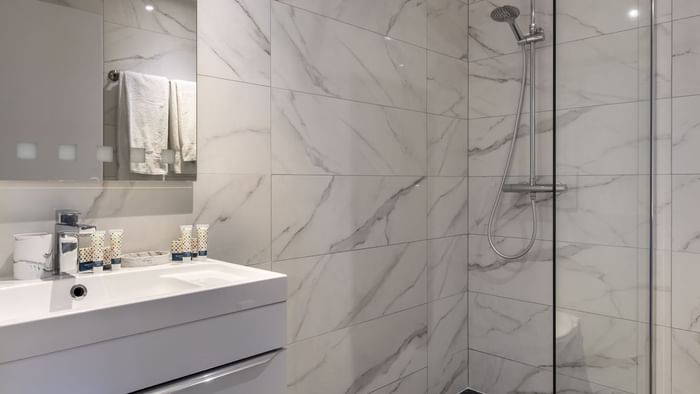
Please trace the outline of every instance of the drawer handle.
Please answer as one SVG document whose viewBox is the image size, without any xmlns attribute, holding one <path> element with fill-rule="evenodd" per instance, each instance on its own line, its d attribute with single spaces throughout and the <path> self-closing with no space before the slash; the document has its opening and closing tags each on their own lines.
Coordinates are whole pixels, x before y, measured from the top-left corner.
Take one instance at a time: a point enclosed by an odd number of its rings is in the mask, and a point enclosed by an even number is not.
<svg viewBox="0 0 700 394">
<path fill-rule="evenodd" d="M 171 383 L 166 383 L 158 387 L 137 392 L 140 394 L 169 394 L 188 389 L 199 385 L 208 383 L 225 377 L 268 364 L 283 350 L 280 349 L 257 356 L 244 361 L 241 361 L 201 373 L 194 376 L 185 378 Z"/>
</svg>

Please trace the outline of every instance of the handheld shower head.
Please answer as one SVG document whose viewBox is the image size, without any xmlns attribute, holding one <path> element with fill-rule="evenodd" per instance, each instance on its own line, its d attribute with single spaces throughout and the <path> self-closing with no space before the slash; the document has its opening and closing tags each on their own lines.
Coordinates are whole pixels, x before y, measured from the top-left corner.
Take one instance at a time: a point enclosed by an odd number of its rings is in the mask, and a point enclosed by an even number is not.
<svg viewBox="0 0 700 394">
<path fill-rule="evenodd" d="M 494 9 L 490 15 L 493 20 L 499 22 L 504 22 L 508 23 L 516 38 L 516 41 L 520 42 L 524 37 L 520 29 L 514 20 L 520 15 L 520 11 L 517 7 L 506 5 Z"/>
</svg>

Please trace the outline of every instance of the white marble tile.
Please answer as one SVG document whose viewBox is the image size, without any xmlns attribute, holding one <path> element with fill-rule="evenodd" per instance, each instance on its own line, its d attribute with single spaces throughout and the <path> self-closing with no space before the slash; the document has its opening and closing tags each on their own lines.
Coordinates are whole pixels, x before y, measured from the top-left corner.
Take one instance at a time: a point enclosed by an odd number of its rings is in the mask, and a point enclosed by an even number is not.
<svg viewBox="0 0 700 394">
<path fill-rule="evenodd" d="M 467 172 L 468 152 L 467 154 L 468 127 L 467 120 L 433 115 L 428 115 L 427 125 L 428 145 L 428 175 L 437 176 L 466 176 Z"/>
<path fill-rule="evenodd" d="M 653 299 L 655 324 L 670 327 L 672 323 L 671 315 L 672 307 L 672 252 L 666 250 L 664 251 L 656 251 L 656 259 L 654 262 L 654 292 Z M 648 302 L 644 302 L 644 306 L 647 306 Z"/>
<path fill-rule="evenodd" d="M 468 387 L 468 351 L 466 350 L 452 354 L 440 360 L 439 364 L 428 365 L 428 394 L 461 393 Z M 420 393 L 419 391 L 409 392 L 407 390 L 407 394 Z"/>
<path fill-rule="evenodd" d="M 544 394 L 552 392 L 553 377 L 551 372 L 485 353 L 474 351 L 469 351 L 469 387 L 484 393 L 540 393 Z"/>
<path fill-rule="evenodd" d="M 639 98 L 638 79 L 639 68 L 638 47 L 639 36 L 637 30 L 630 30 L 567 43 L 560 45 L 557 50 L 557 78 L 556 82 L 557 96 L 557 107 L 562 109 L 576 107 L 634 101 Z"/>
<path fill-rule="evenodd" d="M 618 0 L 614 1 L 602 0 L 557 0 L 557 39 L 558 43 L 593 37 L 625 30 L 635 29 L 639 25 L 644 13 L 644 6 L 639 4 L 639 0 Z M 639 17 L 629 13 L 637 9 Z"/>
<path fill-rule="evenodd" d="M 466 60 L 468 53 L 468 6 L 466 0 L 426 0 L 428 5 L 427 12 L 427 45 L 428 49 L 459 59 Z"/>
<path fill-rule="evenodd" d="M 490 17 L 490 13 L 497 7 L 508 5 L 517 7 L 520 11 L 520 16 L 515 20 L 523 33 L 528 32 L 530 19 L 530 0 L 489 0 L 473 3 L 469 8 L 469 59 L 472 61 L 512 53 L 519 52 L 519 47 L 511 30 L 506 23 L 496 22 Z M 545 40 L 537 45 L 551 45 L 551 40 L 553 36 L 552 21 L 552 0 L 536 0 L 535 5 L 537 22 L 538 26 L 543 28 L 545 33 Z"/>
<path fill-rule="evenodd" d="M 504 193 L 494 221 L 494 235 L 509 237 L 514 237 L 530 239 L 532 232 L 532 222 L 531 203 L 528 195 L 521 193 Z M 501 181 L 501 177 L 469 177 L 469 213 L 468 217 L 470 234 L 476 234 L 487 235 L 489 215 Z M 542 195 L 538 197 L 537 207 L 538 239 L 551 239 L 553 215 L 550 195 Z M 524 183 L 528 179 L 523 177 L 509 177 L 506 183 Z M 547 179 L 541 179 L 540 182 L 547 182 Z"/>
<path fill-rule="evenodd" d="M 654 336 L 655 340 L 653 349 L 655 357 L 654 366 L 654 383 L 655 389 L 654 393 L 659 394 L 672 394 L 672 342 L 672 329 L 662 326 L 654 326 Z"/>
<path fill-rule="evenodd" d="M 370 393 L 371 394 L 393 394 L 402 393 L 413 394 L 411 393 L 419 394 L 426 393 L 427 387 L 427 368 L 424 368 L 405 377 L 397 381 L 382 387 Z"/>
<path fill-rule="evenodd" d="M 209 238 L 209 255 L 214 258 L 240 264 L 249 265 L 264 263 L 270 260 L 270 178 L 265 175 L 224 175 L 200 174 L 196 184 L 193 223 L 204 223 L 210 225 Z"/>
<path fill-rule="evenodd" d="M 409 109 L 425 110 L 426 100 L 426 50 L 395 40 L 332 20 L 275 2 L 273 6 L 273 45 L 272 72 L 273 86 L 305 92 Z"/>
<path fill-rule="evenodd" d="M 672 174 L 672 169 L 672 99 L 661 99 L 656 101 L 656 174 Z M 640 158 L 643 154 L 649 152 L 640 152 Z"/>
<path fill-rule="evenodd" d="M 469 62 L 469 117 L 474 118 L 515 114 L 521 85 L 523 55 L 521 52 Z M 537 50 L 536 63 L 536 84 L 537 100 L 536 105 L 537 111 L 552 109 L 553 72 L 552 67 L 552 47 L 545 47 Z M 529 112 L 529 96 L 526 89 L 526 95 L 523 105 L 523 113 Z M 563 72 L 558 70 L 557 82 L 561 83 Z M 560 106 L 560 96 L 566 97 L 558 91 L 557 99 Z"/>
<path fill-rule="evenodd" d="M 467 328 L 469 298 L 467 293 L 462 293 L 457 295 L 441 299 L 428 304 L 428 366 L 438 367 L 434 372 L 429 371 L 429 381 L 442 380 L 440 370 L 445 367 L 446 362 L 451 355 L 466 350 L 468 346 Z M 431 381 L 430 386 L 434 386 Z"/>
<path fill-rule="evenodd" d="M 272 266 L 273 270 L 288 275 L 288 315 L 287 322 L 289 343 L 294 342 L 420 305 L 425 303 L 427 295 L 426 242 L 419 242 L 320 256 L 274 262 Z"/>
<path fill-rule="evenodd" d="M 103 0 L 38 0 L 44 2 L 58 5 L 77 9 L 97 14 L 103 14 Z"/>
<path fill-rule="evenodd" d="M 639 138 L 637 122 L 629 120 L 637 119 L 639 110 L 637 103 L 596 106 L 557 111 L 557 174 L 562 175 L 609 175 L 636 174 L 638 170 L 638 150 Z"/>
<path fill-rule="evenodd" d="M 672 332 L 671 366 L 672 388 L 672 394 L 695 394 L 700 386 L 700 374 L 697 373 L 700 369 L 700 334 L 681 330 L 674 329 Z"/>
<path fill-rule="evenodd" d="M 655 78 L 656 84 L 656 98 L 667 98 L 672 96 L 672 66 L 673 62 L 672 23 L 664 23 L 655 25 L 656 39 L 656 74 Z"/>
<path fill-rule="evenodd" d="M 585 244 L 565 243 L 559 243 L 557 249 L 557 305 L 566 308 L 609 316 L 634 320 L 638 318 L 638 303 L 639 287 L 637 271 L 639 266 L 645 263 L 639 260 L 638 252 L 635 248 L 602 246 Z"/>
<path fill-rule="evenodd" d="M 700 272 L 700 255 L 684 253 L 672 253 L 672 314 L 672 326 L 675 328 L 700 332 L 700 289 L 697 285 L 697 279 Z"/>
<path fill-rule="evenodd" d="M 633 321 L 612 318 L 568 310 L 557 311 L 572 315 L 579 319 L 577 331 L 569 340 L 561 341 L 556 351 L 557 356 L 556 365 L 557 373 L 587 381 L 593 382 L 627 392 L 636 392 L 638 362 L 641 357 L 637 347 L 639 324 Z"/>
<path fill-rule="evenodd" d="M 673 19 L 676 20 L 677 19 L 686 18 L 690 16 L 695 16 L 700 15 L 700 5 L 694 0 L 672 0 Z"/>
<path fill-rule="evenodd" d="M 106 0 L 104 4 L 104 20 L 108 22 L 171 35 L 192 40 L 196 40 L 197 24 L 197 3 L 189 0 Z M 149 11 L 145 8 L 149 4 L 155 8 Z"/>
<path fill-rule="evenodd" d="M 426 115 L 422 113 L 282 90 L 274 89 L 272 111 L 272 140 L 273 174 L 327 174 L 350 175 L 426 175 Z"/>
<path fill-rule="evenodd" d="M 428 190 L 428 210 L 427 214 L 428 228 L 428 238 L 434 238 L 453 235 L 467 234 L 468 230 L 467 213 L 468 215 L 468 179 L 465 177 L 429 177 L 427 182 Z"/>
<path fill-rule="evenodd" d="M 422 47 L 426 47 L 427 11 L 427 2 L 423 0 L 390 0 L 386 1 L 366 0 L 281 0 L 281 2 L 370 30 L 383 35 L 412 43 Z"/>
<path fill-rule="evenodd" d="M 655 0 L 655 9 L 656 19 L 655 23 L 660 24 L 658 23 L 663 23 L 671 21 L 672 17 L 672 4 L 673 0 Z"/>
<path fill-rule="evenodd" d="M 467 118 L 468 83 L 469 75 L 467 62 L 428 51 L 427 56 L 427 109 L 429 113 L 447 116 L 463 118 Z"/>
<path fill-rule="evenodd" d="M 700 212 L 697 208 L 698 195 L 700 197 L 700 176 L 696 175 L 674 175 L 672 181 L 672 251 L 700 253 L 700 226 L 697 224 L 700 219 Z"/>
<path fill-rule="evenodd" d="M 700 173 L 700 162 L 697 158 L 697 152 L 700 147 L 700 110 L 700 96 L 692 96 L 690 97 L 680 97 L 672 99 L 672 173 L 677 174 L 685 174 Z"/>
<path fill-rule="evenodd" d="M 466 236 L 453 237 L 433 239 L 428 241 L 428 300 L 431 301 L 458 294 L 467 291 L 468 261 L 468 240 Z"/>
<path fill-rule="evenodd" d="M 198 73 L 206 75 L 266 85 L 270 85 L 270 61 L 271 51 L 270 2 L 254 0 L 199 0 L 198 5 Z"/>
<path fill-rule="evenodd" d="M 553 312 L 550 306 L 530 303 L 482 294 L 470 293 L 469 316 L 469 348 L 475 350 L 496 355 L 533 366 L 552 366 L 552 324 Z"/>
<path fill-rule="evenodd" d="M 409 375 L 427 366 L 427 343 L 426 306 L 422 306 L 316 337 L 290 345 L 288 349 L 288 394 L 325 393 L 368 393 Z"/>
<path fill-rule="evenodd" d="M 424 178 L 404 177 L 286 176 L 273 176 L 272 203 L 272 240 L 273 256 L 275 260 L 314 255 L 424 239 L 426 235 L 426 187 Z"/>
<path fill-rule="evenodd" d="M 566 176 L 559 177 L 558 181 L 567 184 L 569 189 L 558 197 L 557 204 L 557 238 L 562 241 L 588 243 L 601 245 L 622 246 L 638 246 L 638 221 L 648 213 L 639 211 L 637 203 L 639 196 L 638 182 L 644 181 L 645 176 L 630 176 L 580 176 L 576 177 Z"/>
<path fill-rule="evenodd" d="M 197 55 L 195 41 L 152 32 L 110 23 L 104 23 L 104 66 L 105 72 L 110 70 L 131 71 L 162 76 L 171 79 L 195 81 L 196 76 Z"/>
<path fill-rule="evenodd" d="M 552 277 L 552 266 L 553 250 L 550 241 L 537 241 L 530 252 L 523 258 L 515 260 L 505 260 L 499 257 L 491 250 L 487 237 L 480 235 L 471 235 L 469 243 L 469 291 L 482 293 L 549 305 L 553 304 Z M 496 237 L 494 241 L 498 249 L 510 254 L 520 250 L 528 244 L 529 240 L 521 239 Z"/>
<path fill-rule="evenodd" d="M 674 97 L 700 94 L 700 75 L 697 71 L 700 66 L 700 42 L 697 38 L 697 33 L 700 28 L 700 17 L 696 17 L 680 20 L 674 20 L 673 25 L 673 62 L 672 67 L 673 95 Z M 674 7 L 674 17 L 677 10 Z"/>
<path fill-rule="evenodd" d="M 507 158 L 511 145 L 515 116 L 499 116 L 493 117 L 473 119 L 469 121 L 469 168 L 470 176 L 502 176 Z M 552 140 L 552 111 L 537 113 L 536 121 L 536 167 L 538 175 L 552 175 Z M 530 153 L 529 116 L 524 113 L 521 117 L 515 149 L 509 173 L 512 176 L 528 176 L 530 169 Z"/>
<path fill-rule="evenodd" d="M 199 101 L 198 124 L 198 170 L 199 174 L 218 173 L 255 173 L 268 174 L 270 169 L 270 88 L 261 86 L 200 76 L 198 80 Z"/>
</svg>

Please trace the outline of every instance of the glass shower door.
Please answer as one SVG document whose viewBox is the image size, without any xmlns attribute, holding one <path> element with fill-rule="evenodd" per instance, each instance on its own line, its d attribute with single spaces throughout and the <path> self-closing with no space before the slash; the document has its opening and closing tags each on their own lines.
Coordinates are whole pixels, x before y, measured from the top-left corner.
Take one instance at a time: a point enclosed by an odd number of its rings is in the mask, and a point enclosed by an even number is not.
<svg viewBox="0 0 700 394">
<path fill-rule="evenodd" d="M 555 0 L 554 93 L 554 172 L 556 181 L 567 185 L 568 191 L 556 195 L 553 204 L 554 218 L 554 311 L 554 383 L 557 392 L 612 393 L 650 394 L 651 380 L 651 243 L 652 169 L 652 38 L 651 21 L 653 17 L 651 1 Z"/>
</svg>

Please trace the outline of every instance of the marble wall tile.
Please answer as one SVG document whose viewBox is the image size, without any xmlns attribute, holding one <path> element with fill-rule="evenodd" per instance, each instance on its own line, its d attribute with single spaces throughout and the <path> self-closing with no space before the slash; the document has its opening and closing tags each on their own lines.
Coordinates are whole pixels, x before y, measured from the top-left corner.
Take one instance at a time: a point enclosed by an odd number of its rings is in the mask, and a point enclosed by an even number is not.
<svg viewBox="0 0 700 394">
<path fill-rule="evenodd" d="M 643 18 L 639 16 L 631 16 L 629 11 L 638 10 L 642 15 L 644 6 L 639 4 L 639 0 L 619 0 L 611 2 L 606 0 L 557 0 L 557 42 L 564 42 L 583 39 L 637 28 Z"/>
<path fill-rule="evenodd" d="M 273 89 L 272 144 L 273 174 L 328 174 L 351 175 L 426 175 L 426 115 L 422 113 L 282 90 Z"/>
<path fill-rule="evenodd" d="M 656 174 L 671 174 L 672 170 L 672 152 L 673 148 L 672 135 L 672 99 L 661 99 L 656 101 Z M 639 152 L 641 156 L 648 152 Z"/>
<path fill-rule="evenodd" d="M 197 3 L 190 0 L 109 0 L 104 2 L 104 20 L 108 22 L 166 34 L 192 40 L 196 40 L 197 24 Z M 151 5 L 155 8 L 151 11 L 146 10 L 145 5 Z"/>
<path fill-rule="evenodd" d="M 450 296 L 459 294 L 467 290 L 468 268 L 468 240 L 467 236 L 451 237 L 428 240 L 428 300 L 431 301 Z"/>
<path fill-rule="evenodd" d="M 104 23 L 104 70 L 113 70 L 130 71 L 163 76 L 167 78 L 193 81 L 196 74 L 196 67 L 197 51 L 195 41 L 111 23 Z"/>
<path fill-rule="evenodd" d="M 469 240 L 469 291 L 510 298 L 543 304 L 551 305 L 553 300 L 552 283 L 552 266 L 553 250 L 550 241 L 537 241 L 530 252 L 523 258 L 515 260 L 505 260 L 499 257 L 491 250 L 487 237 L 480 235 L 470 235 Z M 495 237 L 494 241 L 498 249 L 510 254 L 523 249 L 530 241 L 525 239 Z"/>
<path fill-rule="evenodd" d="M 270 230 L 270 177 L 265 175 L 234 175 L 200 174 L 196 183 L 193 223 L 210 223 L 209 248 L 209 255 L 214 258 L 239 264 L 248 265 L 264 263 L 270 260 L 269 238 Z"/>
<path fill-rule="evenodd" d="M 426 242 L 412 243 L 277 262 L 272 265 L 273 270 L 288 275 L 288 339 L 290 343 L 366 321 L 425 303 L 427 295 Z"/>
<path fill-rule="evenodd" d="M 551 372 L 535 367 L 481 352 L 470 350 L 469 355 L 469 380 L 470 387 L 483 393 L 552 393 L 553 376 Z"/>
<path fill-rule="evenodd" d="M 638 330 L 640 326 L 637 322 L 598 315 L 569 310 L 560 310 L 556 313 L 565 313 L 573 316 L 579 320 L 576 333 L 566 340 L 560 340 L 556 349 L 557 358 L 556 362 L 557 373 L 596 383 L 628 392 L 636 392 L 638 362 L 641 354 L 638 349 Z"/>
<path fill-rule="evenodd" d="M 273 6 L 273 56 L 272 60 L 273 86 L 299 91 L 417 110 L 425 110 L 426 62 L 426 53 L 424 49 L 373 33 L 275 2 Z"/>
<path fill-rule="evenodd" d="M 700 334 L 692 332 L 675 329 L 672 332 L 671 366 L 672 388 L 672 394 L 690 394 L 695 393 L 700 385 L 700 374 L 697 373 L 700 368 Z"/>
<path fill-rule="evenodd" d="M 656 73 L 655 77 L 656 87 L 656 98 L 662 98 L 672 97 L 672 79 L 673 49 L 672 36 L 673 32 L 672 23 L 664 23 L 655 25 L 656 41 Z"/>
<path fill-rule="evenodd" d="M 201 76 L 198 79 L 199 102 L 198 121 L 198 170 L 199 174 L 224 173 L 257 173 L 266 174 L 270 172 L 270 88 L 261 86 Z"/>
<path fill-rule="evenodd" d="M 638 132 L 638 123 L 630 120 L 637 119 L 639 110 L 636 103 L 597 106 L 558 111 L 557 116 L 557 174 L 562 175 L 590 174 L 597 175 L 612 174 L 610 175 L 634 174 L 638 172 L 639 137 Z"/>
<path fill-rule="evenodd" d="M 273 259 L 278 260 L 417 240 L 426 238 L 426 187 L 424 178 L 406 177 L 289 176 L 273 176 L 272 203 L 272 237 Z"/>
<path fill-rule="evenodd" d="M 266 85 L 270 84 L 271 33 L 270 20 L 270 2 L 253 0 L 199 0 L 198 5 L 198 72 L 203 75 L 211 76 Z"/>
<path fill-rule="evenodd" d="M 700 15 L 700 4 L 693 0 L 672 0 L 673 19 L 676 20 L 677 19 L 688 18 L 687 17 Z"/>
<path fill-rule="evenodd" d="M 468 129 L 468 125 L 466 120 L 433 115 L 428 115 L 427 125 L 428 145 L 428 175 L 437 176 L 467 176 L 468 155 L 467 151 Z"/>
<path fill-rule="evenodd" d="M 673 175 L 672 181 L 672 250 L 682 252 L 700 253 L 700 228 L 697 224 L 700 217 L 700 212 L 697 208 L 698 195 L 700 195 L 700 175 Z"/>
<path fill-rule="evenodd" d="M 289 394 L 332 393 L 344 392 L 353 393 L 368 393 L 409 375 L 427 366 L 427 343 L 426 306 L 422 306 L 329 333 L 290 345 L 288 349 L 288 390 Z"/>
<path fill-rule="evenodd" d="M 466 60 L 468 55 L 468 4 L 466 0 L 426 0 L 428 5 L 427 12 L 427 45 L 428 49 L 459 59 Z"/>
<path fill-rule="evenodd" d="M 639 61 L 638 56 L 638 33 L 635 29 L 572 42 L 560 45 L 557 50 L 557 107 L 562 109 L 567 108 L 624 102 L 636 101 L 639 95 L 638 84 Z"/>
<path fill-rule="evenodd" d="M 428 394 L 460 393 L 468 387 L 468 351 L 466 350 L 452 354 L 440 360 L 439 365 L 428 365 Z"/>
<path fill-rule="evenodd" d="M 672 99 L 672 170 L 674 174 L 683 174 L 700 173 L 700 162 L 697 158 L 697 152 L 700 147 L 700 113 L 697 108 L 700 108 L 700 96 L 691 96 L 689 97 L 680 97 Z"/>
<path fill-rule="evenodd" d="M 700 42 L 697 38 L 697 33 L 700 28 L 700 17 L 694 17 L 686 19 L 673 21 L 673 63 L 672 67 L 673 93 L 674 97 L 700 94 L 700 75 L 696 72 L 700 66 Z M 674 7 L 674 15 L 677 13 Z"/>
<path fill-rule="evenodd" d="M 77 9 L 97 14 L 103 14 L 103 0 L 38 0 L 44 2 L 58 5 Z"/>
<path fill-rule="evenodd" d="M 468 311 L 468 304 L 469 298 L 467 293 L 462 293 L 457 295 L 441 299 L 428 304 L 428 363 L 429 369 L 433 366 L 438 371 L 444 368 L 446 363 L 451 355 L 468 349 L 467 325 Z M 429 370 L 429 381 L 435 380 L 434 377 L 442 375 L 439 373 L 433 374 Z"/>
<path fill-rule="evenodd" d="M 295 7 L 305 9 L 322 15 L 331 18 L 364 28 L 386 36 L 409 42 L 422 47 L 426 47 L 427 11 L 427 2 L 423 0 L 392 0 L 386 1 L 364 0 L 280 0 L 282 2 Z"/>
<path fill-rule="evenodd" d="M 664 326 L 654 326 L 654 338 L 655 336 L 654 349 L 655 358 L 654 365 L 654 377 L 655 394 L 672 394 L 672 342 L 672 329 Z M 645 387 L 640 385 L 637 387 Z"/>
<path fill-rule="evenodd" d="M 634 248 L 615 247 L 570 243 L 560 243 L 557 247 L 557 305 L 566 308 L 609 316 L 634 320 L 638 318 L 637 307 L 639 292 L 638 264 L 644 264 L 639 260 L 638 251 Z"/>
<path fill-rule="evenodd" d="M 468 82 L 468 63 L 460 60 L 428 51 L 427 56 L 427 109 L 429 113 L 447 116 L 463 118 L 467 118 Z"/>
<path fill-rule="evenodd" d="M 386 394 L 409 393 L 426 393 L 427 387 L 427 368 L 424 368 L 395 382 L 382 387 L 370 393 L 371 394 Z"/>
<path fill-rule="evenodd" d="M 525 302 L 482 294 L 470 293 L 469 314 L 469 348 L 475 350 L 496 355 L 533 366 L 552 366 L 552 324 L 553 312 L 550 306 Z"/>
<path fill-rule="evenodd" d="M 469 121 L 469 168 L 470 176 L 502 176 L 507 158 L 511 145 L 515 116 L 503 116 L 473 119 Z M 538 113 L 536 119 L 536 167 L 538 175 L 552 175 L 552 148 L 552 111 Z M 529 116 L 525 113 L 521 118 L 509 175 L 514 176 L 528 176 L 530 169 L 530 155 Z"/>
<path fill-rule="evenodd" d="M 428 210 L 427 214 L 428 228 L 428 238 L 434 238 L 453 235 L 467 234 L 468 230 L 467 214 L 468 212 L 468 181 L 466 177 L 429 177 L 427 181 L 428 191 Z"/>
<path fill-rule="evenodd" d="M 524 238 L 529 239 L 532 233 L 532 224 L 531 203 L 528 195 L 520 193 L 504 193 L 494 223 L 494 235 L 508 237 Z M 501 181 L 500 177 L 469 177 L 469 234 L 487 235 L 489 216 Z M 551 196 L 539 196 L 537 204 L 538 239 L 552 239 L 552 228 L 553 214 L 551 206 Z M 509 177 L 506 183 L 524 183 L 528 179 L 523 177 Z"/>
<path fill-rule="evenodd" d="M 656 16 L 656 23 L 663 23 L 671 21 L 672 17 L 672 4 L 673 0 L 655 0 Z"/>
<path fill-rule="evenodd" d="M 656 251 L 656 259 L 654 262 L 654 289 L 653 300 L 655 324 L 663 326 L 670 327 L 672 323 L 671 317 L 672 305 L 672 252 L 668 251 Z M 646 301 L 644 306 L 648 306 Z"/>
<path fill-rule="evenodd" d="M 676 328 L 698 332 L 700 332 L 700 289 L 697 285 L 698 274 L 700 274 L 700 263 L 696 254 L 678 253 L 672 253 L 672 310 L 671 314 L 672 318 L 672 326 Z"/>
</svg>

